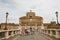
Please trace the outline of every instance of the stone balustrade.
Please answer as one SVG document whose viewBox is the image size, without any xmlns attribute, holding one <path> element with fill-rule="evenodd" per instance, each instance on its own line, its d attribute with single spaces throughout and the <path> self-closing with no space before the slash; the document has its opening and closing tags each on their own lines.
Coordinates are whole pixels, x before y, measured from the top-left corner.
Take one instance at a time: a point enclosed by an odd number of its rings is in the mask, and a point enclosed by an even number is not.
<svg viewBox="0 0 60 40">
<path fill-rule="evenodd" d="M 41 29 L 41 33 L 51 36 L 52 36 L 56 38 L 60 38 L 60 29 Z"/>
<path fill-rule="evenodd" d="M 13 29 L 11 30 L 0 30 L 0 39 L 8 39 L 10 37 L 20 34 L 20 29 Z"/>
</svg>

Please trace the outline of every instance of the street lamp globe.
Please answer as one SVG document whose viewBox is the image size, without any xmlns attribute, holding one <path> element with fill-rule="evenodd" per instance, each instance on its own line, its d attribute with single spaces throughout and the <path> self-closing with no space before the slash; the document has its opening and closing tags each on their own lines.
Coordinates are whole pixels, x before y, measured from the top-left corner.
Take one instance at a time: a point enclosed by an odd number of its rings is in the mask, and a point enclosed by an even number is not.
<svg viewBox="0 0 60 40">
<path fill-rule="evenodd" d="M 58 16 L 58 12 L 56 10 L 56 16 Z"/>
<path fill-rule="evenodd" d="M 6 16 L 8 16 L 8 12 L 6 12 Z"/>
<path fill-rule="evenodd" d="M 58 25 L 58 12 L 56 10 L 56 15 L 57 23 Z"/>
</svg>

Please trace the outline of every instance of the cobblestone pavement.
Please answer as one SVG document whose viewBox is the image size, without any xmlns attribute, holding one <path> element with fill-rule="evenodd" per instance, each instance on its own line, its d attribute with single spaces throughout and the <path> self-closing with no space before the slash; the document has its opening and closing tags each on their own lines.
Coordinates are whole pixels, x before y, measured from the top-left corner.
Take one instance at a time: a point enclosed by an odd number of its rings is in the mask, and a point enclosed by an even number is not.
<svg viewBox="0 0 60 40">
<path fill-rule="evenodd" d="M 12 37 L 6 40 L 55 40 L 57 39 L 53 39 L 46 36 L 40 33 L 37 32 L 31 35 L 22 36 L 18 35 L 19 36 Z"/>
</svg>

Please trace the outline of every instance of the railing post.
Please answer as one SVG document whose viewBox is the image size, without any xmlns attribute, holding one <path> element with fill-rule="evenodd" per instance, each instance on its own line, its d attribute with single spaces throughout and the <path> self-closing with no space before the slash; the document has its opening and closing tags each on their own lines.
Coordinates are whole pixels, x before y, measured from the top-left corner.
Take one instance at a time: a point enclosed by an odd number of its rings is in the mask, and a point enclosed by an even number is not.
<svg viewBox="0 0 60 40">
<path fill-rule="evenodd" d="M 18 29 L 18 35 L 20 33 Z"/>
<path fill-rule="evenodd" d="M 44 33 L 45 35 L 45 31 L 44 29 Z"/>
<path fill-rule="evenodd" d="M 50 32 L 50 36 L 53 36 L 53 33 L 51 29 Z"/>
<path fill-rule="evenodd" d="M 9 31 L 6 31 L 5 34 L 5 38 L 8 39 L 9 37 Z"/>
<path fill-rule="evenodd" d="M 46 30 L 46 34 L 48 34 L 48 30 Z"/>
<path fill-rule="evenodd" d="M 17 35 L 17 30 L 14 30 L 14 35 Z"/>
<path fill-rule="evenodd" d="M 42 30 L 42 33 L 44 33 L 44 30 Z"/>
<path fill-rule="evenodd" d="M 12 30 L 11 35 L 14 36 L 14 32 Z"/>
<path fill-rule="evenodd" d="M 20 31 L 19 29 L 19 33 L 20 35 Z"/>
<path fill-rule="evenodd" d="M 46 35 L 48 31 L 46 29 Z"/>
<path fill-rule="evenodd" d="M 16 31 L 17 33 L 15 34 L 18 34 L 18 30 Z"/>
<path fill-rule="evenodd" d="M 59 35 L 59 31 L 58 30 L 54 31 L 56 32 L 56 36 L 54 37 L 59 38 L 60 38 Z"/>
</svg>

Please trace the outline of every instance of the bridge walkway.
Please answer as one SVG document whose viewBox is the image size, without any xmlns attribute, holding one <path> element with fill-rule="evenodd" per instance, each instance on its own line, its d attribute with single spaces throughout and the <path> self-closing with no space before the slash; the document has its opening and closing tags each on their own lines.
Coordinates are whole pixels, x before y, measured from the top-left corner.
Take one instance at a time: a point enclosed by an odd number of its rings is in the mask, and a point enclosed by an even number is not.
<svg viewBox="0 0 60 40">
<path fill-rule="evenodd" d="M 31 34 L 23 36 L 25 35 L 22 36 L 18 35 L 17 35 L 13 37 L 11 37 L 8 39 L 3 39 L 6 40 L 58 40 L 60 39 L 56 39 L 52 37 L 49 37 L 41 33 L 37 32 L 35 32 L 35 33 L 31 35 Z"/>
</svg>

